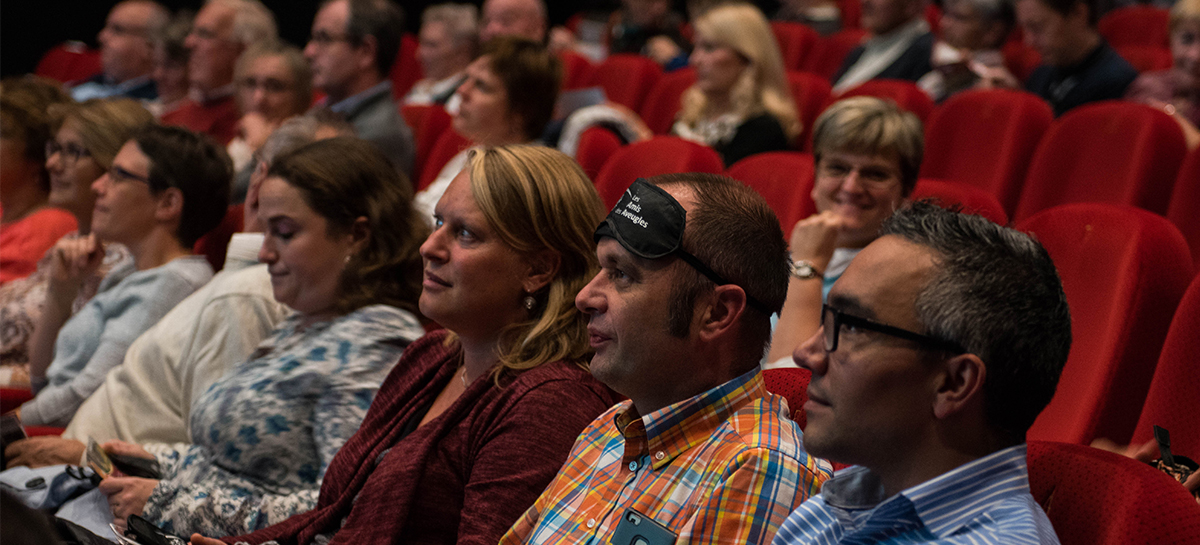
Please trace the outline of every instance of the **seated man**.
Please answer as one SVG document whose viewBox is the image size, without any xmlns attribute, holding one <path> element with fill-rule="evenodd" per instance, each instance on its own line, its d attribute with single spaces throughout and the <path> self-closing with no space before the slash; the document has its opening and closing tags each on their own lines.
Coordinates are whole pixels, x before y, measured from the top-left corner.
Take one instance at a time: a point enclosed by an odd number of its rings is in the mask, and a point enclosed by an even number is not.
<svg viewBox="0 0 1200 545">
<path fill-rule="evenodd" d="M 422 22 L 419 32 L 419 42 L 416 53 L 423 72 L 423 78 L 415 83 L 403 100 L 404 105 L 425 105 L 430 104 L 445 105 L 466 77 L 465 70 L 478 53 L 478 11 L 475 6 L 467 4 L 442 4 L 428 7 L 422 15 Z"/>
<path fill-rule="evenodd" d="M 1015 5 L 1018 21 L 1024 32 L 1026 42 L 1040 53 L 1043 63 L 1029 77 L 1025 84 L 1027 90 L 1040 96 L 1049 102 L 1056 117 L 1077 106 L 1096 101 L 1121 99 L 1129 86 L 1138 75 L 1136 70 L 1101 38 L 1096 26 L 1099 14 L 1095 7 L 1095 0 L 1017 0 Z"/>
<path fill-rule="evenodd" d="M 484 0 L 481 11 L 481 26 L 478 40 L 482 44 L 500 36 L 516 36 L 544 43 L 546 39 L 547 29 L 547 9 L 543 0 Z"/>
<path fill-rule="evenodd" d="M 977 87 L 985 87 L 993 84 L 993 73 L 1000 71 L 1007 76 L 1002 49 L 1015 22 L 1015 12 L 1009 0 L 944 0 L 940 31 L 941 39 L 934 45 L 932 61 L 933 70 L 919 80 L 917 84 L 939 103 L 958 92 Z"/>
<path fill-rule="evenodd" d="M 934 37 L 924 17 L 925 2 L 921 0 L 862 0 L 862 27 L 871 32 L 871 38 L 849 53 L 832 79 L 834 92 L 840 92 L 872 79 L 901 79 L 915 82 L 931 70 L 931 57 Z"/>
<path fill-rule="evenodd" d="M 796 362 L 811 371 L 804 445 L 813 454 L 856 466 L 841 471 L 784 522 L 775 545 L 850 543 L 1058 543 L 1051 524 L 1029 492 L 1025 433 L 1053 395 L 1072 340 L 1069 310 L 1056 269 L 1045 250 L 1030 236 L 992 223 L 980 217 L 944 210 L 923 202 L 897 211 L 885 224 L 879 238 L 860 253 L 832 289 L 822 313 L 822 329 L 795 352 Z"/>
<path fill-rule="evenodd" d="M 589 334 L 596 353 L 591 363 L 592 375 L 629 399 L 597 418 L 579 437 L 566 464 L 537 501 L 501 540 L 502 544 L 606 543 L 631 530 L 659 526 L 681 542 L 768 543 L 789 510 L 817 491 L 829 474 L 828 466 L 800 449 L 801 434 L 782 398 L 766 392 L 758 363 L 770 334 L 769 315 L 781 309 L 787 281 L 786 248 L 774 214 L 759 194 L 730 178 L 688 172 L 635 181 L 596 232 L 601 271 L 577 296 L 576 305 L 589 316 Z"/>
<path fill-rule="evenodd" d="M 157 99 L 156 84 L 150 77 L 154 67 L 153 39 L 161 33 L 171 17 L 163 6 L 152 0 L 126 0 L 113 7 L 106 20 L 105 26 L 97 36 L 101 51 L 102 72 L 70 89 L 71 97 L 79 102 L 89 99 L 122 96 L 144 100 Z"/>
</svg>

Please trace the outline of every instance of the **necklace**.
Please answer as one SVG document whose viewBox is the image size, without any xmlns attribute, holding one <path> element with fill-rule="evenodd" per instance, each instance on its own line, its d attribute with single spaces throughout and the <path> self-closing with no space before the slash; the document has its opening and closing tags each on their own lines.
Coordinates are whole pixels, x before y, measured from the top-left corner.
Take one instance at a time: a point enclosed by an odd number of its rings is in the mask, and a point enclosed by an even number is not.
<svg viewBox="0 0 1200 545">
<path fill-rule="evenodd" d="M 468 387 L 465 365 L 463 368 L 462 366 L 462 371 L 460 374 L 460 378 L 463 385 L 464 389 Z"/>
</svg>

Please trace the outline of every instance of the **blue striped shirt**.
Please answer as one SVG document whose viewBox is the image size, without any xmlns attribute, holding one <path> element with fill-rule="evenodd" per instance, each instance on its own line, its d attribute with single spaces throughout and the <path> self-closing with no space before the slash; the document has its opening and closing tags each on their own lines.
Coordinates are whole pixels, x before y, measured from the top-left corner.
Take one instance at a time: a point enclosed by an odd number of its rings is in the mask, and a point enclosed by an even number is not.
<svg viewBox="0 0 1200 545">
<path fill-rule="evenodd" d="M 1059 544 L 1048 518 L 1029 492 L 1025 444 L 998 451 L 885 499 L 882 486 L 877 476 L 864 467 L 856 466 L 841 471 L 824 484 L 821 494 L 808 500 L 788 517 L 776 535 L 774 545 L 883 543 L 888 544 L 935 543 L 954 544 Z"/>
</svg>

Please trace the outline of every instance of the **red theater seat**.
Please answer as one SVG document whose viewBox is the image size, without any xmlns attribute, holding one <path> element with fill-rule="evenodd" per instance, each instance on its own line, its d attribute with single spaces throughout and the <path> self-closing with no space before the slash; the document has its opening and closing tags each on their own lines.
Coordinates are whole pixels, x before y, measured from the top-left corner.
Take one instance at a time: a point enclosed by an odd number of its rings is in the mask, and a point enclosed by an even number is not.
<svg viewBox="0 0 1200 545">
<path fill-rule="evenodd" d="M 1143 45 L 1161 47 L 1169 47 L 1169 13 L 1166 9 L 1147 6 L 1127 6 L 1111 10 L 1099 19 L 1098 28 L 1101 35 L 1114 47 L 1130 45 Z"/>
<path fill-rule="evenodd" d="M 590 180 L 596 179 L 605 162 L 623 146 L 620 138 L 610 130 L 602 127 L 591 127 L 583 131 L 580 136 L 575 158 Z"/>
<path fill-rule="evenodd" d="M 663 135 L 669 133 L 681 106 L 682 95 L 696 80 L 695 70 L 689 67 L 664 74 L 655 84 L 648 93 L 643 103 L 640 113 L 642 119 L 654 134 Z"/>
<path fill-rule="evenodd" d="M 223 267 L 229 242 L 233 234 L 240 232 L 244 229 L 244 204 L 229 206 L 227 213 L 218 226 L 197 240 L 193 248 L 193 253 L 205 256 L 214 271 L 220 271 Z"/>
<path fill-rule="evenodd" d="M 867 32 L 852 25 L 844 18 L 844 26 L 843 30 L 820 39 L 812 54 L 805 59 L 802 67 L 804 71 L 816 73 L 828 79 L 832 77 L 841 66 L 846 56 L 866 38 Z M 857 0 L 846 0 L 852 2 L 857 6 Z M 843 9 L 843 18 L 846 13 Z"/>
<path fill-rule="evenodd" d="M 727 176 L 741 181 L 758 192 L 766 200 L 778 217 L 784 237 L 790 238 L 791 229 L 797 221 L 812 214 L 815 210 L 810 196 L 814 180 L 813 158 L 811 154 L 800 152 L 768 152 L 749 156 L 731 165 L 726 172 Z"/>
<path fill-rule="evenodd" d="M 573 51 L 566 50 L 559 53 L 559 58 L 563 64 L 564 74 L 562 85 L 563 90 L 572 90 L 584 88 L 594 85 L 594 72 L 595 68 L 592 62 L 586 57 Z"/>
<path fill-rule="evenodd" d="M 1174 62 L 1170 49 L 1166 47 L 1141 45 L 1126 45 L 1115 48 L 1119 54 L 1135 68 L 1139 73 L 1165 70 L 1171 68 Z"/>
<path fill-rule="evenodd" d="M 799 70 L 805 59 L 813 53 L 819 37 L 817 33 L 810 27 L 802 23 L 781 21 L 771 21 L 770 25 L 777 41 L 785 70 Z"/>
<path fill-rule="evenodd" d="M 595 82 L 604 89 L 607 99 L 625 106 L 635 111 L 639 111 L 646 96 L 662 75 L 662 68 L 650 58 L 633 54 L 616 54 L 610 56 L 595 68 L 594 75 Z"/>
<path fill-rule="evenodd" d="M 929 117 L 933 110 L 934 104 L 931 98 L 913 82 L 903 80 L 883 79 L 874 79 L 862 83 L 839 94 L 835 99 L 842 99 L 857 96 L 872 96 L 892 100 L 901 108 L 913 113 L 923 122 Z"/>
<path fill-rule="evenodd" d="M 796 368 L 774 368 L 763 371 L 763 377 L 766 389 L 770 392 L 783 397 L 787 400 L 792 419 L 803 429 L 806 425 L 806 415 L 803 409 L 803 405 L 807 400 L 807 387 L 811 377 L 811 370 Z"/>
<path fill-rule="evenodd" d="M 979 188 L 966 184 L 926 178 L 920 178 L 909 198 L 913 200 L 932 199 L 940 206 L 945 207 L 958 206 L 965 212 L 979 215 L 999 225 L 1006 225 L 1008 221 L 1007 215 L 998 201 L 989 193 Z"/>
<path fill-rule="evenodd" d="M 826 108 L 830 101 L 831 87 L 827 79 L 817 74 L 806 72 L 789 72 L 787 76 L 791 93 L 802 127 L 795 146 L 800 150 L 811 151 L 813 127 L 818 116 Z"/>
<path fill-rule="evenodd" d="M 675 137 L 659 136 L 646 141 L 631 144 L 620 149 L 607 161 L 594 181 L 598 192 L 606 207 L 613 207 L 630 184 L 638 178 L 670 173 L 703 172 L 719 174 L 724 171 L 722 159 L 711 148 Z"/>
<path fill-rule="evenodd" d="M 35 69 L 35 74 L 65 83 L 87 79 L 101 72 L 102 68 L 99 50 L 90 49 L 83 42 L 73 41 L 68 41 L 52 48 L 43 55 Z"/>
<path fill-rule="evenodd" d="M 389 77 L 393 85 L 393 96 L 398 100 L 405 96 L 416 82 L 423 78 L 423 70 L 416 56 L 418 41 L 416 37 L 408 32 L 402 35 L 400 47 L 389 73 Z"/>
<path fill-rule="evenodd" d="M 1200 275 L 1192 282 L 1176 310 L 1166 337 L 1143 408 L 1132 438 L 1132 444 L 1142 444 L 1153 439 L 1153 426 L 1157 425 L 1166 428 L 1170 433 L 1172 453 L 1200 460 L 1200 394 L 1200 365 L 1197 365 L 1196 355 L 1200 353 Z"/>
<path fill-rule="evenodd" d="M 414 176 L 421 174 L 424 166 L 440 136 L 450 127 L 451 118 L 441 105 L 403 105 L 400 110 L 402 115 L 412 131 L 416 146 L 413 172 Z"/>
<path fill-rule="evenodd" d="M 1191 249 L 1193 261 L 1196 268 L 1200 271 L 1200 151 L 1191 151 L 1181 166 L 1175 184 L 1170 205 L 1167 212 L 1167 217 L 1181 230 Z"/>
<path fill-rule="evenodd" d="M 447 130 L 443 131 L 430 152 L 414 190 L 419 191 L 431 184 L 445 165 L 457 154 L 472 145 L 470 141 L 456 132 L 452 127 Z"/>
</svg>

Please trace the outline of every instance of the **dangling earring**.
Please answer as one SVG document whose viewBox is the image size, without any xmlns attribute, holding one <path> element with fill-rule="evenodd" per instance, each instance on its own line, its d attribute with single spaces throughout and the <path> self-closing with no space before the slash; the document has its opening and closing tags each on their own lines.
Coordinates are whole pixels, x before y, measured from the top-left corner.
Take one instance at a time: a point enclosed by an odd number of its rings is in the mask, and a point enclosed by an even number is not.
<svg viewBox="0 0 1200 545">
<path fill-rule="evenodd" d="M 523 299 L 523 303 L 524 307 L 528 310 L 532 310 L 535 306 L 536 302 L 535 298 L 531 295 L 526 295 Z"/>
<path fill-rule="evenodd" d="M 346 255 L 344 261 L 346 264 L 350 263 L 352 255 Z"/>
</svg>

